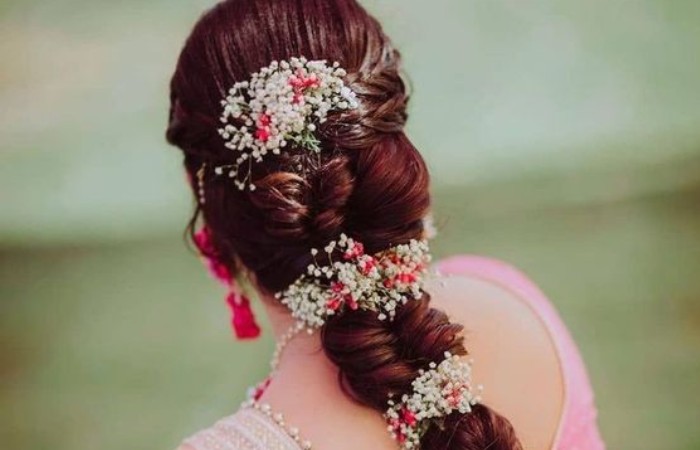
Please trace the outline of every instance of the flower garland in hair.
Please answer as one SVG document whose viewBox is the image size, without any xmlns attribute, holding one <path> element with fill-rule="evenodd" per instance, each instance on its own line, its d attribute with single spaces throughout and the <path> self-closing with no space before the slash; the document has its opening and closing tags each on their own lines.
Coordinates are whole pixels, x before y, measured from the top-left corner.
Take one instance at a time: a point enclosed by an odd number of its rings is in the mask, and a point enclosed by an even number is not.
<svg viewBox="0 0 700 450">
<path fill-rule="evenodd" d="M 405 244 L 397 245 L 373 256 L 365 253 L 363 244 L 343 234 L 339 240 L 330 242 L 324 249 L 331 264 L 324 266 L 319 265 L 316 259 L 319 251 L 315 249 L 310 250 L 315 262 L 307 267 L 307 271 L 285 290 L 276 294 L 277 298 L 291 310 L 292 316 L 301 322 L 310 330 L 322 326 L 328 317 L 340 313 L 346 309 L 355 310 L 359 309 L 376 311 L 380 320 L 394 319 L 396 308 L 412 299 L 420 299 L 424 276 L 427 271 L 430 258 L 427 241 L 412 240 Z M 340 260 L 333 261 L 333 255 L 339 250 L 342 255 Z"/>
<path fill-rule="evenodd" d="M 427 429 L 431 419 L 443 418 L 456 411 L 462 414 L 470 413 L 473 406 L 480 401 L 479 393 L 483 387 L 473 388 L 471 382 L 471 364 L 460 359 L 458 355 L 453 355 L 449 352 L 444 352 L 445 359 L 438 364 L 431 362 L 428 370 L 420 370 L 419 375 L 412 383 L 412 393 L 404 394 L 398 403 L 390 398 L 388 402 L 389 407 L 384 416 L 388 425 L 388 429 L 392 436 L 400 445 L 402 450 L 411 450 L 420 448 L 420 439 Z"/>
<path fill-rule="evenodd" d="M 239 189 L 256 189 L 251 179 L 252 163 L 261 162 L 268 153 L 280 154 L 282 149 L 290 144 L 318 153 L 321 149 L 319 140 L 315 134 L 318 125 L 325 122 L 329 112 L 357 108 L 356 94 L 346 86 L 342 79 L 346 74 L 337 61 L 330 65 L 324 60 L 308 60 L 303 57 L 293 57 L 288 60 L 276 61 L 252 74 L 250 80 L 235 83 L 221 103 L 223 110 L 220 120 L 224 125 L 218 131 L 226 142 L 224 146 L 239 153 L 234 164 L 215 167 L 216 175 L 229 174 Z M 240 178 L 239 169 L 246 164 L 248 170 L 244 177 Z"/>
</svg>

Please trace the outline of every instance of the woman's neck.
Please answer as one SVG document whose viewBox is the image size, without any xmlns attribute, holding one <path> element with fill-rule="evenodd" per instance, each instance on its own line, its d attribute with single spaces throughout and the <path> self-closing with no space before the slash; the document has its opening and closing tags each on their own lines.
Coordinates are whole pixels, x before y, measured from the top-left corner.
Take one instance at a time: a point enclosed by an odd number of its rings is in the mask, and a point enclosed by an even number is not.
<svg viewBox="0 0 700 450">
<path fill-rule="evenodd" d="M 291 315 L 289 310 L 282 305 L 274 297 L 266 296 L 262 298 L 262 303 L 266 311 L 267 316 L 271 324 L 273 332 L 277 341 L 297 322 Z"/>
<path fill-rule="evenodd" d="M 308 333 L 305 329 L 295 333 L 291 339 L 285 338 L 297 325 L 297 321 L 291 315 L 288 309 L 279 304 L 275 299 L 265 298 L 263 301 L 277 344 L 282 343 L 283 347 L 277 356 L 276 367 L 273 375 L 277 378 L 293 377 L 304 371 L 304 378 L 313 377 L 319 381 L 323 379 L 335 379 L 337 372 L 337 368 L 329 362 L 322 348 L 319 331 Z"/>
<path fill-rule="evenodd" d="M 291 409 L 291 405 L 283 405 L 291 400 L 295 402 L 308 401 L 314 398 L 322 398 L 327 401 L 329 397 L 336 397 L 340 400 L 342 394 L 336 382 L 337 378 L 338 368 L 330 362 L 323 351 L 320 339 L 320 332 L 316 331 L 310 334 L 303 330 L 287 342 L 279 356 L 271 384 L 263 396 L 264 400 L 276 403 L 284 409 Z M 296 322 L 287 309 L 282 306 L 273 299 L 267 298 L 263 300 L 277 343 L 295 326 Z M 285 395 L 291 392 L 295 395 Z"/>
<path fill-rule="evenodd" d="M 380 414 L 351 400 L 342 390 L 338 382 L 338 368 L 327 357 L 322 347 L 319 330 L 311 334 L 302 331 L 288 342 L 278 360 L 278 366 L 268 387 L 262 395 L 261 401 L 270 404 L 273 410 L 281 413 L 295 426 L 300 428 L 305 438 L 309 439 L 319 448 L 394 448 L 394 444 L 386 430 L 386 425 Z M 282 306 L 274 299 L 267 298 L 263 301 L 277 341 L 286 334 L 296 323 L 287 309 Z M 363 436 L 357 436 L 348 430 L 364 429 Z M 337 439 L 340 435 L 340 441 L 348 443 L 339 446 Z M 331 429 L 336 430 L 333 434 L 326 432 Z M 352 425 L 344 428 L 339 424 Z M 337 431 L 341 428 L 345 431 Z"/>
</svg>

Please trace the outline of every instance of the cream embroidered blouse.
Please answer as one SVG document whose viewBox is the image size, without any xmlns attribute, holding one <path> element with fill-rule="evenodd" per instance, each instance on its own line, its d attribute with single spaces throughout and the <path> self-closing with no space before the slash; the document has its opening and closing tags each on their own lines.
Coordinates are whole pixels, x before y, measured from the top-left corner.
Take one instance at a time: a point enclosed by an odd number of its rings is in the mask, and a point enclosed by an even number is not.
<svg viewBox="0 0 700 450">
<path fill-rule="evenodd" d="M 262 412 L 251 407 L 244 407 L 235 413 L 218 421 L 211 427 L 200 431 L 183 441 L 182 450 L 303 450 L 301 445 L 273 420 Z"/>
</svg>

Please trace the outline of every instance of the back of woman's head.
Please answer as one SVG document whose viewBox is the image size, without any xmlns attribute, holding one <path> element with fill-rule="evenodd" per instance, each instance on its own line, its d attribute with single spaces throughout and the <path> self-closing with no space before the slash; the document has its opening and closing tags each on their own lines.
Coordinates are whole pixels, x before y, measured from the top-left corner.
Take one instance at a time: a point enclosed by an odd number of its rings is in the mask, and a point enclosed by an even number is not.
<svg viewBox="0 0 700 450">
<path fill-rule="evenodd" d="M 244 268 L 252 273 L 259 288 L 268 293 L 280 292 L 298 278 L 312 261 L 309 249 L 320 247 L 344 233 L 363 243 L 368 254 L 423 237 L 423 220 L 430 208 L 429 179 L 425 162 L 404 133 L 408 92 L 401 75 L 400 56 L 378 24 L 355 0 L 227 0 L 216 5 L 200 18 L 185 44 L 171 82 L 171 105 L 166 139 L 184 152 L 185 166 L 197 196 L 206 198 L 206 203 L 198 202 L 192 225 L 201 216 L 210 232 L 213 256 L 234 274 Z M 339 63 L 348 72 L 343 81 L 357 96 L 358 108 L 332 113 L 316 132 L 321 151 L 311 157 L 308 151 L 291 145 L 251 167 L 256 190 L 238 190 L 226 176 L 215 176 L 213 166 L 231 164 L 235 156 L 218 133 L 221 102 L 230 87 L 273 62 L 297 56 Z M 465 355 L 460 326 L 449 322 L 445 314 L 429 306 L 429 295 L 425 292 L 421 298 L 400 308 L 394 321 L 381 321 L 371 312 L 357 311 L 331 318 L 321 330 L 325 353 L 340 369 L 343 387 L 350 396 L 384 413 L 388 396 L 409 392 L 419 370 L 432 361 L 440 361 L 445 351 Z M 470 414 L 452 414 L 440 425 L 430 425 L 421 442 L 421 449 L 520 449 L 509 422 L 480 404 Z M 198 176 L 204 192 L 198 193 Z"/>
</svg>

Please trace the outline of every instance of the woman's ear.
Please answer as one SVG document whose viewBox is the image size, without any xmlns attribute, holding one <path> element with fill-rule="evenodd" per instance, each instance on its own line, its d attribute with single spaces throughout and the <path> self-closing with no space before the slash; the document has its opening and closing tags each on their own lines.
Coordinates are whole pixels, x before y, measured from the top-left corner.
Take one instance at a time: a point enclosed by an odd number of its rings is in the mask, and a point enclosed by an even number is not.
<svg viewBox="0 0 700 450">
<path fill-rule="evenodd" d="M 436 237 L 438 232 L 435 226 L 434 221 L 434 217 L 431 211 L 423 219 L 423 230 L 422 239 L 430 240 Z"/>
</svg>

